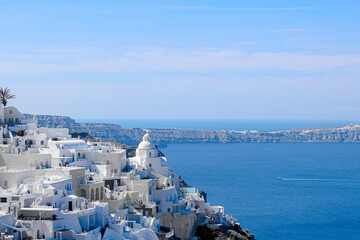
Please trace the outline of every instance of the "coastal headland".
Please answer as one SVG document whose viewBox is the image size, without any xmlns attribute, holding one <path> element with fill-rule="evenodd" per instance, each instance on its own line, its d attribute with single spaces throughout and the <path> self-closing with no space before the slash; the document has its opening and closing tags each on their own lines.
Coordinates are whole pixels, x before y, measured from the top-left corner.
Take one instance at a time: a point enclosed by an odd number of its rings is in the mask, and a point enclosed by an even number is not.
<svg viewBox="0 0 360 240">
<path fill-rule="evenodd" d="M 283 131 L 268 131 L 246 130 L 241 131 L 237 130 L 206 130 L 184 129 L 162 128 L 124 128 L 120 125 L 116 124 L 100 123 L 79 123 L 70 117 L 46 115 L 36 115 L 24 114 L 24 118 L 36 118 L 40 127 L 61 127 L 68 128 L 72 131 L 88 133 L 92 137 L 106 141 L 117 141 L 129 145 L 133 145 L 138 143 L 146 132 L 150 132 L 154 142 L 161 147 L 174 143 L 267 143 L 292 142 L 360 142 L 360 124 L 352 124 L 344 126 L 328 128 L 295 128 Z"/>
</svg>

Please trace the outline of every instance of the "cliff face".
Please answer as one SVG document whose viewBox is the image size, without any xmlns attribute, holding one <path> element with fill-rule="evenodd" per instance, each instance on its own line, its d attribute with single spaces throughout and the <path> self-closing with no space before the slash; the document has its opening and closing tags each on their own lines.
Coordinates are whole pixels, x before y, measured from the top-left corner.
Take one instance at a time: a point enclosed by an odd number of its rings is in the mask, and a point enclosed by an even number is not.
<svg viewBox="0 0 360 240">
<path fill-rule="evenodd" d="M 199 226 L 196 231 L 195 236 L 196 236 L 202 240 L 204 239 L 209 240 L 255 240 L 254 235 L 250 233 L 248 229 L 242 229 L 239 224 L 240 223 L 235 223 L 230 226 L 222 225 L 214 227 L 214 226 L 209 225 Z"/>
<path fill-rule="evenodd" d="M 38 123 L 41 127 L 60 128 L 76 127 L 79 124 L 75 122 L 75 120 L 65 116 L 45 115 L 39 115 L 23 114 L 22 118 L 25 119 L 33 119 L 34 117 L 37 119 Z"/>
<path fill-rule="evenodd" d="M 124 128 L 116 124 L 90 123 L 77 123 L 72 119 L 68 117 L 44 115 L 37 115 L 38 124 L 43 127 L 61 127 L 68 128 L 72 131 L 83 131 L 96 138 L 106 141 L 118 141 L 130 145 L 134 145 L 139 143 L 147 130 L 151 134 L 152 138 L 158 145 L 162 146 L 171 143 L 234 143 L 257 142 L 261 143 L 268 142 L 360 142 L 360 124 L 353 124 L 342 127 L 326 128 L 298 128 L 285 131 L 252 131 L 220 130 L 204 130 L 182 129 L 156 129 Z M 25 114 L 24 118 L 33 118 L 33 115 Z"/>
</svg>

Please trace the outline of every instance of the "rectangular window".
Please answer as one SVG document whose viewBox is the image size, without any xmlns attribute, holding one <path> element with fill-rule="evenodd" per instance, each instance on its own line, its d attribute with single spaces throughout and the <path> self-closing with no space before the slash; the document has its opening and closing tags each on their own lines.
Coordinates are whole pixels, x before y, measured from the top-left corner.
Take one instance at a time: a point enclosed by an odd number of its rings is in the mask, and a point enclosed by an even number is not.
<svg viewBox="0 0 360 240">
<path fill-rule="evenodd" d="M 7 198 L 2 197 L 0 202 L 2 203 L 6 203 L 7 202 Z"/>
<path fill-rule="evenodd" d="M 9 114 L 13 114 L 13 110 L 9 110 Z"/>
<path fill-rule="evenodd" d="M 4 186 L 7 187 L 8 187 L 8 181 L 6 179 L 4 182 Z"/>
<path fill-rule="evenodd" d="M 41 145 L 44 145 L 44 141 L 41 141 Z"/>
</svg>

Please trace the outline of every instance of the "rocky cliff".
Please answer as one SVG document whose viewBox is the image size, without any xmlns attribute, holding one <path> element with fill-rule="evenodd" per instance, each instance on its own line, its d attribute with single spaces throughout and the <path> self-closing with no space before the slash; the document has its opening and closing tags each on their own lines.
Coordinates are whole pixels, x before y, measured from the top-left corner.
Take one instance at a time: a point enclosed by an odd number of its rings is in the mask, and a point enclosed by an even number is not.
<svg viewBox="0 0 360 240">
<path fill-rule="evenodd" d="M 116 124 L 92 123 L 78 123 L 74 120 L 68 117 L 44 115 L 36 115 L 39 125 L 43 127 L 61 127 L 68 128 L 72 131 L 83 131 L 96 138 L 105 141 L 118 141 L 130 145 L 138 144 L 141 140 L 143 135 L 147 130 L 151 134 L 152 138 L 158 145 L 163 146 L 170 143 L 223 143 L 270 142 L 360 142 L 360 124 L 353 124 L 342 127 L 326 128 L 297 128 L 284 131 L 257 131 L 217 130 L 205 130 L 183 129 L 161 129 L 151 128 L 147 129 L 133 128 L 124 128 Z M 35 115 L 24 114 L 24 118 L 33 118 Z"/>
<path fill-rule="evenodd" d="M 229 226 L 223 225 L 216 225 L 218 226 L 209 225 L 199 226 L 196 231 L 195 236 L 202 240 L 204 239 L 209 240 L 255 240 L 254 235 L 250 233 L 248 229 L 243 229 L 241 228 L 239 223 L 234 223 Z"/>
</svg>

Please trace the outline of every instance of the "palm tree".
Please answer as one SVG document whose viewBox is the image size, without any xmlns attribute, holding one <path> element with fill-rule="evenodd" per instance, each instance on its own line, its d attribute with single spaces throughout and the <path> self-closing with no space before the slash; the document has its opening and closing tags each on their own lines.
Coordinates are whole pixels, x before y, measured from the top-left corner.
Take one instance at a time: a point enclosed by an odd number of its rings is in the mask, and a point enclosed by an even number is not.
<svg viewBox="0 0 360 240">
<path fill-rule="evenodd" d="M 15 97 L 16 96 L 10 93 L 10 89 L 8 88 L 4 88 L 4 90 L 1 86 L 0 91 L 0 100 L 3 105 L 6 106 L 9 99 L 14 99 Z"/>
</svg>

